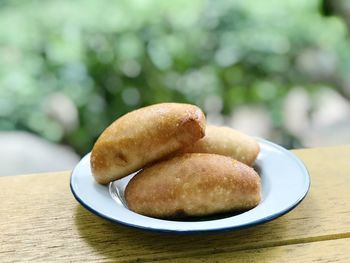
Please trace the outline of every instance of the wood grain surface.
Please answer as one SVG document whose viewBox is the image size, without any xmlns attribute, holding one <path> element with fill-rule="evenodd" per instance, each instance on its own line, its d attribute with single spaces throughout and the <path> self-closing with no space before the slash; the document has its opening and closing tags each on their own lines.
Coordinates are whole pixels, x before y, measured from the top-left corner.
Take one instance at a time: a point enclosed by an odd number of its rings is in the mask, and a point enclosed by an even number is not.
<svg viewBox="0 0 350 263">
<path fill-rule="evenodd" d="M 79 205 L 70 192 L 69 183 L 69 172 L 0 177 L 0 262 L 29 261 L 39 262 L 66 261 L 70 262 L 81 261 L 110 261 L 143 262 L 159 260 L 185 262 L 192 261 L 225 262 L 233 259 L 245 262 L 253 262 L 260 258 L 266 262 L 302 262 L 336 260 L 350 263 L 349 239 L 350 235 L 350 146 L 336 147 L 307 149 L 293 151 L 305 162 L 311 176 L 311 188 L 307 197 L 297 208 L 285 215 L 271 222 L 248 229 L 221 233 L 181 235 L 148 232 L 111 223 L 92 214 Z"/>
<path fill-rule="evenodd" d="M 234 253 L 223 253 L 200 256 L 178 258 L 174 259 L 162 260 L 158 261 L 163 263 L 168 262 L 218 262 L 222 263 L 229 262 L 277 262 L 281 263 L 286 262 L 298 262 L 302 263 L 309 262 L 316 262 L 320 263 L 325 262 L 349 262 L 350 260 L 349 253 L 344 253 L 350 246 L 350 238 L 344 238 L 346 239 L 331 240 L 315 242 L 280 246 L 276 246 L 264 248 L 252 249 L 237 251 Z"/>
</svg>

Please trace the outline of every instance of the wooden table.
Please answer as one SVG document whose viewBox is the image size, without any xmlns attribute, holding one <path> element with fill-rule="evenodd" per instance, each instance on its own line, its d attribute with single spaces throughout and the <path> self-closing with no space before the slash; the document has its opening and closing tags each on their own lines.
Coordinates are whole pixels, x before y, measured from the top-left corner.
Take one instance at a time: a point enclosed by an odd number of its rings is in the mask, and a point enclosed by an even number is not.
<svg viewBox="0 0 350 263">
<path fill-rule="evenodd" d="M 311 189 L 307 197 L 297 208 L 285 215 L 271 222 L 244 230 L 221 233 L 180 235 L 148 232 L 110 223 L 90 213 L 77 203 L 69 189 L 69 172 L 0 177 L 0 262 L 26 261 L 44 262 L 61 261 L 67 262 L 76 261 L 80 262 L 91 261 L 131 261 L 144 262 L 151 261 L 186 262 L 190 261 L 207 262 L 321 262 L 335 261 L 350 262 L 350 146 L 308 149 L 292 151 L 304 161 L 311 175 Z"/>
</svg>

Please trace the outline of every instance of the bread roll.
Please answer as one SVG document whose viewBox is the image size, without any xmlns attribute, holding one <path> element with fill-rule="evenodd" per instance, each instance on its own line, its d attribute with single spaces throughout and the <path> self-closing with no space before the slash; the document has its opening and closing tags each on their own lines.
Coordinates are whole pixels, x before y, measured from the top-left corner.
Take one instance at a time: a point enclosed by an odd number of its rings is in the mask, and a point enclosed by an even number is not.
<svg viewBox="0 0 350 263">
<path fill-rule="evenodd" d="M 105 184 L 125 176 L 138 170 L 148 164 L 193 143 L 204 136 L 205 132 L 205 117 L 202 111 L 196 106 L 188 104 L 170 103 L 162 103 L 138 109 L 127 114 L 118 119 L 109 126 L 100 136 L 94 146 L 91 155 L 91 164 L 92 172 L 97 182 Z"/>
<path fill-rule="evenodd" d="M 254 138 L 240 132 L 231 128 L 214 126 L 207 125 L 205 135 L 205 137 L 193 144 L 179 151 L 183 153 L 210 153 L 228 156 L 233 158 L 250 166 L 254 164 L 260 149 L 259 145 Z"/>
<path fill-rule="evenodd" d="M 188 216 L 200 216 L 223 212 L 247 210 L 256 206 L 260 201 L 260 178 L 256 172 L 250 167 L 229 157 L 213 154 L 207 154 L 194 153 L 190 154 L 185 154 L 160 162 L 148 167 L 141 171 L 131 179 L 125 190 L 125 198 L 129 209 L 137 213 L 152 217 L 165 218 Z"/>
</svg>

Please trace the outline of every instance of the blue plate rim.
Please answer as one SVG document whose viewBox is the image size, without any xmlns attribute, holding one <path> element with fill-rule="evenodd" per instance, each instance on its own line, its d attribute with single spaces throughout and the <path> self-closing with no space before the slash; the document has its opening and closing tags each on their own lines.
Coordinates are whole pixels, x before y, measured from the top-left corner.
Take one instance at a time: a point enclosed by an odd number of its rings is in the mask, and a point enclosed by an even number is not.
<svg viewBox="0 0 350 263">
<path fill-rule="evenodd" d="M 74 173 L 77 168 L 77 166 L 73 169 L 70 175 L 70 189 L 75 199 L 86 209 L 92 213 L 111 222 L 133 228 L 154 232 L 167 233 L 190 234 L 201 233 L 224 232 L 232 230 L 237 230 L 244 229 L 265 223 L 269 222 L 282 216 L 286 214 L 295 208 L 304 200 L 308 193 L 310 189 L 311 185 L 311 181 L 309 172 L 302 160 L 297 157 L 294 153 L 286 149 L 279 145 L 264 139 L 258 137 L 254 137 L 260 142 L 263 142 L 284 152 L 288 153 L 288 156 L 292 158 L 298 165 L 306 176 L 307 184 L 307 188 L 299 198 L 292 204 L 285 209 L 275 213 L 248 223 L 239 225 L 237 226 L 208 229 L 193 230 L 171 229 L 148 227 L 140 225 L 129 223 L 124 222 L 106 215 L 93 208 L 84 202 L 77 194 L 74 189 L 72 180 L 73 180 Z"/>
</svg>

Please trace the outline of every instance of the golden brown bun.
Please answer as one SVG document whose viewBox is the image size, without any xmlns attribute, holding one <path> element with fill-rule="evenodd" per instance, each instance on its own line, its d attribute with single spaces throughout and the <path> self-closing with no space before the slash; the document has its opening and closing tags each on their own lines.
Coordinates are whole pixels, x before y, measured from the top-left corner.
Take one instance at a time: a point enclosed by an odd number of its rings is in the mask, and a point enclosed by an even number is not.
<svg viewBox="0 0 350 263">
<path fill-rule="evenodd" d="M 188 104 L 170 103 L 162 103 L 138 109 L 127 114 L 118 119 L 109 126 L 101 135 L 98 139 L 93 148 L 91 156 L 91 164 L 92 172 L 97 182 L 105 184 L 125 176 L 138 170 L 148 164 L 193 143 L 204 136 L 205 132 L 205 117 L 201 109 L 196 106 Z"/>
<path fill-rule="evenodd" d="M 214 126 L 207 125 L 205 135 L 205 137 L 201 139 L 194 144 L 187 147 L 180 151 L 184 153 L 210 153 L 228 156 L 233 158 L 250 166 L 254 163 L 260 150 L 259 144 L 257 143 L 255 139 L 249 136 L 231 128 Z"/>
<path fill-rule="evenodd" d="M 199 216 L 230 211 L 240 211 L 250 209 L 256 206 L 260 201 L 260 178 L 256 172 L 250 167 L 229 157 L 213 154 L 192 153 L 180 155 L 145 168 L 132 178 L 125 190 L 125 196 L 129 209 L 137 213 L 153 217 L 164 218 L 182 216 Z"/>
</svg>

